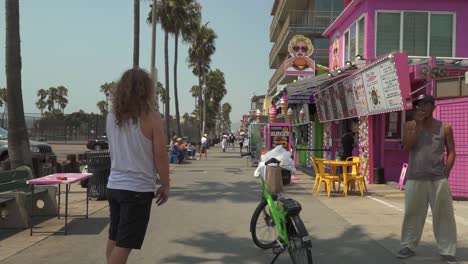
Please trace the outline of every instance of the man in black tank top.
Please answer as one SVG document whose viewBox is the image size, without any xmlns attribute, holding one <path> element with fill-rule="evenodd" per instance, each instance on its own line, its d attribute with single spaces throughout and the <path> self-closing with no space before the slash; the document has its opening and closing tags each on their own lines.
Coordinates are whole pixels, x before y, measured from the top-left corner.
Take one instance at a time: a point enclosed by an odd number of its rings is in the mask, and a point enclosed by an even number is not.
<svg viewBox="0 0 468 264">
<path fill-rule="evenodd" d="M 427 213 L 428 205 L 430 204 L 433 216 L 433 228 L 435 237 L 437 241 L 440 256 L 448 263 L 457 263 L 455 258 L 457 234 L 451 193 L 449 187 L 448 178 L 455 161 L 455 145 L 451 126 L 433 118 L 432 115 L 435 108 L 434 97 L 423 93 L 413 101 L 414 111 L 414 120 L 406 123 L 403 141 L 404 149 L 410 153 L 407 174 L 407 181 L 405 185 L 405 210 L 402 230 L 401 249 L 398 253 L 398 258 L 405 259 L 414 255 L 414 251 L 420 241 Z M 445 150 L 447 155 L 445 160 Z"/>
</svg>

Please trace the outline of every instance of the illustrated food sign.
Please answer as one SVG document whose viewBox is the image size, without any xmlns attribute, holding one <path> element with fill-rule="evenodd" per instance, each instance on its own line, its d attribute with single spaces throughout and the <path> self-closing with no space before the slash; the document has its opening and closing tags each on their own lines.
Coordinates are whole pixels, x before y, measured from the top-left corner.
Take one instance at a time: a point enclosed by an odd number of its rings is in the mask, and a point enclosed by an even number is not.
<svg viewBox="0 0 468 264">
<path fill-rule="evenodd" d="M 315 76 L 315 62 L 309 57 L 313 54 L 314 48 L 310 39 L 302 35 L 295 35 L 290 41 L 288 45 L 288 51 L 289 55 L 288 59 L 284 62 L 285 72 L 285 76 Z"/>
<path fill-rule="evenodd" d="M 317 107 L 319 118 L 323 122 L 376 114 L 392 111 L 403 110 L 404 107 L 402 94 L 394 61 L 393 59 L 389 59 L 377 64 L 362 72 L 357 73 L 314 94 L 314 98 Z"/>
<path fill-rule="evenodd" d="M 289 143 L 290 130 L 289 126 L 270 126 L 270 135 L 271 149 L 275 148 L 276 146 L 281 145 L 287 150 L 291 149 L 290 148 Z"/>
</svg>

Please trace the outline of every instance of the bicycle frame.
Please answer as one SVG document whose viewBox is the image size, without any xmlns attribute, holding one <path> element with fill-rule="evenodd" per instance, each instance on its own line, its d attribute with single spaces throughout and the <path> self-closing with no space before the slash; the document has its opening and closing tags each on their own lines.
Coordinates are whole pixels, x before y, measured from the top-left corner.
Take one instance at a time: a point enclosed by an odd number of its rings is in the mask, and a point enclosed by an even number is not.
<svg viewBox="0 0 468 264">
<path fill-rule="evenodd" d="M 288 244 L 289 242 L 286 225 L 286 215 L 284 211 L 282 206 L 280 206 L 276 205 L 272 197 L 271 193 L 267 190 L 265 181 L 263 178 L 262 181 L 263 195 L 266 200 L 272 216 L 275 225 L 278 231 L 280 238 L 280 242 Z"/>
</svg>

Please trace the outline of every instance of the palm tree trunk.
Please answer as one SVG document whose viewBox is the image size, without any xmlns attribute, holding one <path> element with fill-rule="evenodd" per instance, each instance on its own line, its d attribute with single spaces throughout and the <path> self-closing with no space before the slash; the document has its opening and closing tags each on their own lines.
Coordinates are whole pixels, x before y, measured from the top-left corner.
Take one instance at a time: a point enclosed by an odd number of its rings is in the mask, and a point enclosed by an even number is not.
<svg viewBox="0 0 468 264">
<path fill-rule="evenodd" d="M 139 67 L 139 33 L 140 29 L 139 25 L 140 21 L 140 0 L 134 0 L 134 40 L 133 59 L 133 67 L 135 68 Z"/>
<path fill-rule="evenodd" d="M 9 151 L 9 156 L 12 168 L 16 168 L 25 165 L 32 168 L 32 162 L 27 130 L 24 114 L 21 80 L 21 64 L 19 10 L 19 0 L 5 0 L 6 20 L 6 72 L 8 111 L 8 127 L 9 135 L 8 139 Z"/>
<path fill-rule="evenodd" d="M 179 34 L 175 33 L 175 43 L 174 62 L 174 96 L 175 104 L 176 118 L 177 134 L 180 138 L 182 136 L 181 132 L 180 117 L 179 106 L 178 97 L 177 78 L 177 72 L 178 52 L 178 42 Z"/>
<path fill-rule="evenodd" d="M 165 83 L 166 87 L 165 100 L 165 114 L 164 118 L 165 118 L 166 133 L 168 140 L 167 144 L 168 143 L 170 142 L 170 107 L 169 96 L 170 92 L 169 83 L 169 55 L 168 42 L 169 32 L 165 30 L 165 42 L 164 46 L 165 60 Z"/>
</svg>

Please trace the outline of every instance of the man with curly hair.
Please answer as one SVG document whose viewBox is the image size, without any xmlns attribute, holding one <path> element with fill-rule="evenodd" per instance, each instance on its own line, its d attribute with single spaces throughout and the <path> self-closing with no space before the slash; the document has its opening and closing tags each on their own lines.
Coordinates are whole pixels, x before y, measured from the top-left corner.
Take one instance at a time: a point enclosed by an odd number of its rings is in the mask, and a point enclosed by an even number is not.
<svg viewBox="0 0 468 264">
<path fill-rule="evenodd" d="M 132 249 L 140 249 L 143 243 L 150 216 L 152 201 L 154 197 L 158 206 L 163 205 L 168 199 L 170 185 L 169 180 L 169 168 L 163 120 L 159 113 L 155 111 L 155 90 L 150 76 L 143 70 L 136 67 L 125 72 L 116 86 L 111 92 L 111 104 L 112 108 L 107 117 L 107 130 L 111 163 L 111 170 L 107 186 L 107 194 L 110 211 L 110 221 L 109 234 L 106 251 L 107 263 L 112 264 L 125 264 Z M 156 174 L 159 174 L 160 188 L 156 188 L 157 178 Z"/>
</svg>

